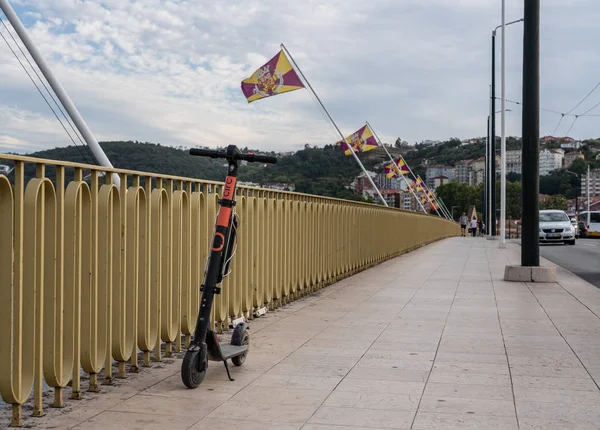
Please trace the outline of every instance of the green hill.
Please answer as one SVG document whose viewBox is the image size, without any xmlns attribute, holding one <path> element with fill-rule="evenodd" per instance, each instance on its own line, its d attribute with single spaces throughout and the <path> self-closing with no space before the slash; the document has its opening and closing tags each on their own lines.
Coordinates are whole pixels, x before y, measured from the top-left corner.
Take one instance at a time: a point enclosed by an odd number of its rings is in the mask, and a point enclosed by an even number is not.
<svg viewBox="0 0 600 430">
<path fill-rule="evenodd" d="M 258 183 L 262 185 L 270 183 L 294 183 L 297 191 L 307 193 L 333 197 L 358 200 L 352 191 L 346 188 L 360 172 L 360 168 L 352 157 L 345 156 L 338 147 L 331 145 L 320 148 L 306 146 L 292 155 L 279 157 L 277 164 L 264 166 L 250 163 L 239 168 L 239 180 Z M 124 169 L 210 180 L 223 181 L 226 173 L 225 161 L 190 156 L 187 149 L 164 146 L 158 144 L 127 141 L 118 142 L 101 142 L 100 145 L 115 167 Z M 87 148 L 68 146 L 27 154 L 33 157 L 83 163 L 96 163 Z M 366 168 L 372 168 L 378 162 L 367 159 L 364 163 Z M 35 174 L 34 166 L 28 166 L 27 177 Z M 46 175 L 50 178 L 54 177 L 54 169 L 48 167 Z M 245 153 L 249 148 L 241 148 Z"/>
<path fill-rule="evenodd" d="M 306 144 L 304 148 L 290 155 L 280 155 L 276 165 L 247 164 L 240 167 L 238 180 L 257 183 L 263 185 L 273 183 L 290 183 L 295 185 L 296 191 L 306 193 L 354 200 L 358 199 L 351 190 L 346 188 L 361 171 L 354 159 L 343 154 L 340 148 L 334 145 L 327 145 L 323 147 L 311 147 Z M 187 149 L 133 141 L 113 141 L 100 143 L 111 162 L 118 168 L 210 180 L 222 181 L 226 173 L 225 161 L 190 156 Z M 425 179 L 423 161 L 427 159 L 429 164 L 453 165 L 458 161 L 477 158 L 485 155 L 485 142 L 479 142 L 464 144 L 457 138 L 434 145 L 417 144 L 413 146 L 401 145 L 393 149 L 394 153 L 401 152 L 414 172 Z M 87 163 L 96 163 L 86 147 L 69 146 L 28 154 L 35 157 L 74 162 Z M 366 169 L 383 172 L 383 165 L 387 163 L 387 155 L 380 149 L 358 155 Z M 596 165 L 594 147 L 600 147 L 600 141 L 588 140 L 582 150 L 591 164 Z M 507 149 L 518 149 L 521 145 L 521 138 L 507 137 Z M 35 166 L 28 165 L 26 173 L 30 178 L 35 175 Z M 48 166 L 46 176 L 54 178 L 54 169 Z M 72 173 L 72 169 L 67 169 L 68 175 Z M 241 150 L 247 153 L 248 147 Z"/>
</svg>

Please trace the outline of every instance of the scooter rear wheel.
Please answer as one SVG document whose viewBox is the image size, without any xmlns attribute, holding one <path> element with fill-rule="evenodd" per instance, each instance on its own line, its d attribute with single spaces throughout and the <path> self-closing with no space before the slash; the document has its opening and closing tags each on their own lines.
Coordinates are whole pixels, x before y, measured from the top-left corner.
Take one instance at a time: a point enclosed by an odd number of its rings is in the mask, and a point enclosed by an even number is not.
<svg viewBox="0 0 600 430">
<path fill-rule="evenodd" d="M 206 369 L 199 371 L 200 363 L 200 351 L 198 350 L 192 351 L 188 350 L 185 355 L 182 363 L 181 374 L 182 380 L 184 384 L 187 388 L 193 389 L 198 387 L 202 382 L 206 374 Z"/>
<path fill-rule="evenodd" d="M 249 345 L 249 336 L 248 332 L 244 332 L 243 336 L 239 339 L 232 339 L 231 345 L 237 345 L 235 346 Z M 248 350 L 246 353 L 231 358 L 232 363 L 236 366 L 242 366 L 246 359 L 248 354 Z"/>
</svg>

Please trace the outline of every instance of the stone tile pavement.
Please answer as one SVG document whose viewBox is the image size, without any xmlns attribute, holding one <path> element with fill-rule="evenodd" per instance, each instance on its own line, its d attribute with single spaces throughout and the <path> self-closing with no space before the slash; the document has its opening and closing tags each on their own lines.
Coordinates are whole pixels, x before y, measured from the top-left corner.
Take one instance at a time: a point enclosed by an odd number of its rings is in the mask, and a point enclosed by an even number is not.
<svg viewBox="0 0 600 430">
<path fill-rule="evenodd" d="M 306 430 L 475 428 L 480 429 L 600 429 L 600 290 L 559 268 L 557 284 L 506 283 L 502 279 L 505 264 L 519 264 L 520 247 L 513 243 L 500 250 L 497 242 L 476 238 L 454 238 L 432 244 L 347 279 L 251 322 L 251 351 L 244 366 L 232 369 L 235 382 L 228 382 L 223 366 L 211 362 L 205 382 L 196 390 L 184 389 L 179 376 L 180 360 L 168 360 L 99 395 L 86 394 L 87 399 L 60 410 L 49 410 L 45 418 L 26 420 L 40 428 L 115 429 L 302 429 Z"/>
</svg>

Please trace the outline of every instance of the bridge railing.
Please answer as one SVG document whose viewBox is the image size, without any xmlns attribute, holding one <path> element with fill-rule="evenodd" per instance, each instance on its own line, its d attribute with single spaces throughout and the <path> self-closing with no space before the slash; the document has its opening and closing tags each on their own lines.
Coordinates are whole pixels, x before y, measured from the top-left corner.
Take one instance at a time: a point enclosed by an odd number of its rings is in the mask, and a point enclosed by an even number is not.
<svg viewBox="0 0 600 430">
<path fill-rule="evenodd" d="M 43 388 L 52 387 L 55 407 L 64 406 L 63 393 L 70 384 L 70 398 L 80 399 L 84 391 L 98 391 L 99 383 L 111 384 L 114 376 L 119 378 L 181 350 L 188 343 L 195 326 L 207 252 L 223 183 L 72 163 L 0 154 L 0 159 L 15 165 L 10 178 L 0 175 L 0 367 L 0 392 L 4 401 L 13 405 L 13 426 L 23 425 L 21 406 L 33 396 L 33 416 L 43 415 Z M 227 329 L 231 320 L 243 316 L 250 319 L 259 308 L 271 309 L 393 257 L 430 242 L 460 233 L 456 224 L 436 217 L 356 202 L 288 192 L 240 186 L 236 210 L 241 220 L 238 230 L 238 245 L 230 276 L 225 279 L 221 295 L 216 297 L 211 321 L 217 331 Z M 120 188 L 113 184 L 111 173 L 119 174 Z M 82 387 L 82 371 L 90 377 L 86 387 Z"/>
</svg>

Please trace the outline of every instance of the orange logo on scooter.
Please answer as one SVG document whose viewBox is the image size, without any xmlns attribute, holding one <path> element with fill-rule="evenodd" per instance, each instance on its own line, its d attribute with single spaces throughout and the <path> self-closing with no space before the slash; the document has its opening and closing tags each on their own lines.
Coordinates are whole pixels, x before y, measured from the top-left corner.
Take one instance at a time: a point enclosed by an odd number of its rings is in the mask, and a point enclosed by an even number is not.
<svg viewBox="0 0 600 430">
<path fill-rule="evenodd" d="M 228 199 L 232 199 L 233 194 L 233 190 L 235 186 L 236 180 L 236 178 L 229 176 L 226 178 L 225 185 L 223 194 L 223 198 Z"/>
<path fill-rule="evenodd" d="M 223 234 L 219 232 L 215 232 L 215 234 L 213 244 L 212 251 L 220 251 L 223 249 L 224 245 L 224 236 Z"/>
</svg>

